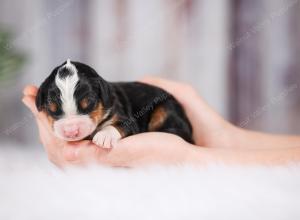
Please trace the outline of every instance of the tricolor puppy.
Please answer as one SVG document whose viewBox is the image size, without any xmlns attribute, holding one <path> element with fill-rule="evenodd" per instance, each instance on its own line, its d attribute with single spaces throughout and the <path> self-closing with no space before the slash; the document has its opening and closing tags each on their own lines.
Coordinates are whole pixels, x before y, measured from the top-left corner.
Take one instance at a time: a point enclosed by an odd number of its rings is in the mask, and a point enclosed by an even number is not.
<svg viewBox="0 0 300 220">
<path fill-rule="evenodd" d="M 68 59 L 65 63 L 55 68 L 50 75 L 42 84 L 39 89 L 36 99 L 36 105 L 39 111 L 43 111 L 47 114 L 49 122 L 51 123 L 54 133 L 57 137 L 67 141 L 76 141 L 85 139 L 89 139 L 99 146 L 109 148 L 117 141 L 122 138 L 131 135 L 151 131 L 166 132 L 178 135 L 187 141 L 192 143 L 192 128 L 180 104 L 169 94 L 165 91 L 159 88 L 138 82 L 118 83 L 110 83 L 101 78 L 94 69 L 82 63 L 76 62 L 72 62 Z"/>
</svg>

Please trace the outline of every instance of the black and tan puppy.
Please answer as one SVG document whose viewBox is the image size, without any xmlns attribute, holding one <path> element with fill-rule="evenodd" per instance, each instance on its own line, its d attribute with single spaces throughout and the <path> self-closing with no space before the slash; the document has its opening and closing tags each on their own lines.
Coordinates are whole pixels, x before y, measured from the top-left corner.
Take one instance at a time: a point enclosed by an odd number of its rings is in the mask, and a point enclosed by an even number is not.
<svg viewBox="0 0 300 220">
<path fill-rule="evenodd" d="M 60 138 L 69 141 L 75 141 L 85 139 L 90 139 L 99 146 L 109 148 L 118 140 L 124 137 L 138 133 L 151 131 L 166 132 L 178 135 L 187 141 L 192 143 L 192 128 L 180 104 L 169 94 L 165 91 L 159 88 L 138 82 L 118 83 L 110 83 L 101 78 L 94 69 L 84 64 L 67 60 L 66 62 L 55 68 L 47 79 L 42 84 L 39 89 L 36 99 L 36 103 L 38 110 L 46 113 L 51 124 L 55 135 Z"/>
</svg>

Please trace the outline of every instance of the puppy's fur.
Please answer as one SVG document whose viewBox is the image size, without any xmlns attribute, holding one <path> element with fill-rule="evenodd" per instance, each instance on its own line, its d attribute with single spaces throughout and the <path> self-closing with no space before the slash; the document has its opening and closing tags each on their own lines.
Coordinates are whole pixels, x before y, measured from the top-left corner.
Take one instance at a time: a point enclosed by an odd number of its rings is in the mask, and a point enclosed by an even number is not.
<svg viewBox="0 0 300 220">
<path fill-rule="evenodd" d="M 36 105 L 39 111 L 44 111 L 53 127 L 54 133 L 59 137 L 68 141 L 73 141 L 85 139 L 92 139 L 98 146 L 109 147 L 116 141 L 121 138 L 138 133 L 151 131 L 166 132 L 178 135 L 188 142 L 193 143 L 192 134 L 192 128 L 181 105 L 176 101 L 174 97 L 165 91 L 159 88 L 138 82 L 132 82 L 110 83 L 101 78 L 94 69 L 82 63 L 67 60 L 66 62 L 55 68 L 47 79 L 41 85 L 36 98 Z"/>
</svg>

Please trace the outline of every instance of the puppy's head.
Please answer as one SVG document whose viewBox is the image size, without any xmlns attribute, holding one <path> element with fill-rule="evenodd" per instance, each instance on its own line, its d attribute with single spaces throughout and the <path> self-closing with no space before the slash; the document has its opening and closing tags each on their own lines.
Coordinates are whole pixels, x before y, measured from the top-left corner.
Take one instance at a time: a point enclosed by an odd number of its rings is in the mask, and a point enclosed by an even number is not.
<svg viewBox="0 0 300 220">
<path fill-rule="evenodd" d="M 77 62 L 72 62 L 68 59 L 65 63 L 55 68 L 47 79 L 42 84 L 39 89 L 36 99 L 36 105 L 39 111 L 43 111 L 47 114 L 49 122 L 52 126 L 55 135 L 60 138 L 69 141 L 75 141 L 83 139 L 92 133 L 100 122 L 104 120 L 109 114 L 110 109 L 112 105 L 112 98 L 109 84 L 98 75 L 94 69 L 84 64 Z"/>
</svg>

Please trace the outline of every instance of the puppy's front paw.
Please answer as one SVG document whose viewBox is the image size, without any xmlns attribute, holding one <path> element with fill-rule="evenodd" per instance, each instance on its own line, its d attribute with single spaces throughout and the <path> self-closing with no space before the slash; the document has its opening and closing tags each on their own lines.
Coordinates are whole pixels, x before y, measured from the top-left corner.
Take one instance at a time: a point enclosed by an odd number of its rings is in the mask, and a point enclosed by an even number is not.
<svg viewBox="0 0 300 220">
<path fill-rule="evenodd" d="M 93 138 L 93 143 L 101 147 L 106 148 L 111 148 L 117 141 L 121 139 L 121 135 L 120 133 L 115 127 L 111 126 L 106 126 L 108 127 L 104 127 L 101 131 L 97 132 Z"/>
</svg>

